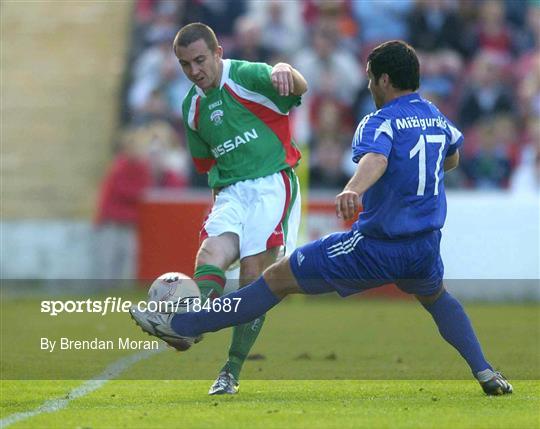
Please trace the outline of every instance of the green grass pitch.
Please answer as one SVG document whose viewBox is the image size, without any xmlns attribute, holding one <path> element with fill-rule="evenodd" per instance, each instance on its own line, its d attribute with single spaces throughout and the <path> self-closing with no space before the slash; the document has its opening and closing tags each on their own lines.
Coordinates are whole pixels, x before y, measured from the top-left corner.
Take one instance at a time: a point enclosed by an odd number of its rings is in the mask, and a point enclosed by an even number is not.
<svg viewBox="0 0 540 429">
<path fill-rule="evenodd" d="M 486 397 L 471 378 L 467 367 L 457 353 L 441 339 L 428 314 L 416 302 L 380 301 L 356 299 L 309 299 L 294 297 L 271 311 L 254 351 L 260 358 L 246 362 L 239 395 L 232 397 L 209 397 L 206 392 L 225 356 L 230 334 L 226 331 L 207 335 L 204 341 L 183 354 L 168 350 L 136 363 L 115 379 L 85 395 L 70 401 L 61 410 L 36 415 L 9 426 L 14 428 L 63 427 L 84 428 L 139 427 L 288 428 L 540 428 L 540 306 L 534 305 L 470 304 L 466 306 L 489 360 L 511 379 L 516 393 L 505 397 Z M 27 326 L 22 337 L 9 328 L 11 318 L 26 310 L 26 314 L 35 314 L 35 301 L 25 299 L 11 302 L 2 308 L 2 374 L 21 379 L 27 374 L 42 374 L 39 380 L 2 380 L 0 418 L 35 409 L 49 399 L 65 399 L 70 391 L 101 372 L 110 363 L 133 352 L 76 352 L 57 357 L 20 352 L 32 347 L 32 342 L 50 323 L 64 335 L 81 337 L 81 329 L 89 339 L 106 331 L 113 335 L 127 335 L 133 338 L 146 338 L 125 314 L 114 315 L 106 322 L 93 315 L 78 315 L 54 320 L 41 316 Z M 78 374 L 78 380 L 47 380 L 48 374 L 56 376 Z"/>
</svg>

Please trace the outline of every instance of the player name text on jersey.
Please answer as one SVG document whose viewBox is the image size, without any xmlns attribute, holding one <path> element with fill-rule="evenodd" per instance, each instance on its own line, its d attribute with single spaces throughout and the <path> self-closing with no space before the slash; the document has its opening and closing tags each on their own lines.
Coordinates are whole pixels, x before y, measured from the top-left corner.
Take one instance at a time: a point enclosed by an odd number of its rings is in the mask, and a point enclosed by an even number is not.
<svg viewBox="0 0 540 429">
<path fill-rule="evenodd" d="M 396 124 L 398 129 L 409 128 L 420 128 L 424 130 L 429 127 L 435 126 L 441 128 L 446 129 L 448 125 L 446 121 L 443 117 L 439 116 L 437 117 L 419 118 L 416 116 L 411 116 L 403 118 L 396 118 Z"/>
</svg>

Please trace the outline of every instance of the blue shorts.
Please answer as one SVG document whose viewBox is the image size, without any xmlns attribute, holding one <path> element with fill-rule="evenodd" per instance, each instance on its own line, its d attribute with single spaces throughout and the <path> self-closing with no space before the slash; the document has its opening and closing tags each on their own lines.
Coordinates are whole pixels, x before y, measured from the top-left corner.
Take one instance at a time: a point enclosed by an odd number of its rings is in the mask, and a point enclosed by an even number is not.
<svg viewBox="0 0 540 429">
<path fill-rule="evenodd" d="M 441 231 L 430 232 L 412 238 L 393 240 L 382 240 L 366 237 L 356 230 L 343 233 L 334 233 L 295 249 L 290 258 L 290 266 L 299 285 L 308 294 L 318 294 L 336 292 L 343 297 L 394 282 L 403 292 L 419 295 L 431 295 L 437 292 L 442 284 L 444 269 L 440 253 Z"/>
</svg>

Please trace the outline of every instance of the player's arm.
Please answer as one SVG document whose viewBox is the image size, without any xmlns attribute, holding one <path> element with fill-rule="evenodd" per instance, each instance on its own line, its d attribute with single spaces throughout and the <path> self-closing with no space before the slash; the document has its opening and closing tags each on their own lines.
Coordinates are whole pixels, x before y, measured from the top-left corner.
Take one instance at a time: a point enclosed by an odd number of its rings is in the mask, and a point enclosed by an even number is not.
<svg viewBox="0 0 540 429">
<path fill-rule="evenodd" d="M 215 165 L 216 161 L 211 152 L 208 145 L 199 137 L 197 133 L 188 128 L 186 129 L 187 143 L 188 149 L 192 157 L 195 167 L 196 171 L 200 174 L 208 173 L 214 165 Z"/>
<path fill-rule="evenodd" d="M 356 171 L 341 193 L 336 196 L 336 213 L 338 217 L 347 220 L 353 218 L 360 208 L 360 196 L 370 188 L 373 184 L 377 182 L 387 169 L 388 161 L 386 156 L 382 154 L 370 152 L 365 154 L 359 161 Z"/>
<path fill-rule="evenodd" d="M 272 84 L 278 93 L 282 96 L 294 95 L 299 96 L 303 95 L 307 91 L 308 87 L 307 82 L 300 72 L 287 63 L 277 63 L 272 69 L 270 77 L 271 77 Z"/>
<path fill-rule="evenodd" d="M 211 152 L 209 144 L 205 142 L 203 138 L 199 135 L 197 119 L 198 113 L 198 108 L 197 95 L 193 95 L 191 98 L 187 97 L 184 99 L 182 108 L 183 114 L 183 123 L 186 134 L 187 146 L 194 163 L 196 171 L 200 174 L 208 173 L 216 163 L 216 160 Z"/>
<path fill-rule="evenodd" d="M 448 120 L 448 128 L 450 140 L 450 145 L 445 158 L 443 166 L 445 172 L 450 171 L 454 169 L 458 166 L 459 162 L 459 148 L 462 146 L 464 138 L 462 133 Z"/>
<path fill-rule="evenodd" d="M 456 168 L 459 164 L 459 150 L 457 150 L 451 155 L 446 157 L 444 161 L 444 171 L 447 172 L 452 170 Z"/>
</svg>

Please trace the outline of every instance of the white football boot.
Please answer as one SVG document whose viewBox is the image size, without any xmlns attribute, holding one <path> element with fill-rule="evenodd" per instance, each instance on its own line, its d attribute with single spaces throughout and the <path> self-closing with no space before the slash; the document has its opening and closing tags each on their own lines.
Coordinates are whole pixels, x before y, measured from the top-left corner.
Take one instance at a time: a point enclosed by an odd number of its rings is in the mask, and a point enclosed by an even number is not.
<svg viewBox="0 0 540 429">
<path fill-rule="evenodd" d="M 132 306 L 129 311 L 132 318 L 135 322 L 142 330 L 150 335 L 158 337 L 174 348 L 180 351 L 184 351 L 190 348 L 192 344 L 196 343 L 202 340 L 202 336 L 194 338 L 192 337 L 185 337 L 178 334 L 172 329 L 171 324 L 172 319 L 175 313 L 164 313 L 145 311 L 140 311 L 136 306 Z"/>
<path fill-rule="evenodd" d="M 209 395 L 235 394 L 237 394 L 239 390 L 239 383 L 230 372 L 226 371 L 221 371 L 214 382 L 209 391 Z"/>
</svg>

